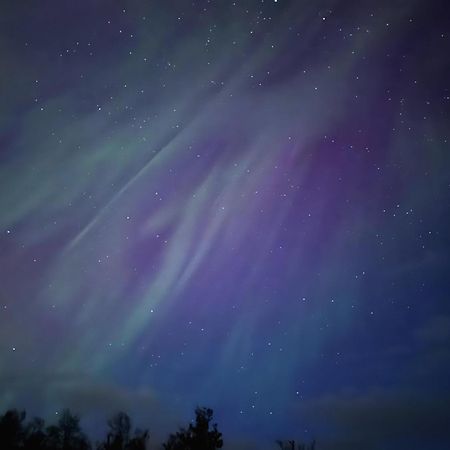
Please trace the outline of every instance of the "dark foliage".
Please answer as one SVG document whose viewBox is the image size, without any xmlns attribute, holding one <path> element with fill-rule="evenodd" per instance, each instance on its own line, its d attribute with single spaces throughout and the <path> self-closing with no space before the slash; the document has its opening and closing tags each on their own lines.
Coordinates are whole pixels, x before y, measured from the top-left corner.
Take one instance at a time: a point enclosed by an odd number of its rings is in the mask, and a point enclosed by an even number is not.
<svg viewBox="0 0 450 450">
<path fill-rule="evenodd" d="M 132 424 L 129 416 L 123 412 L 118 413 L 108 420 L 108 430 L 106 438 L 93 447 L 81 429 L 79 416 L 66 409 L 61 414 L 57 423 L 53 425 L 47 426 L 42 418 L 35 418 L 25 423 L 26 415 L 25 411 L 10 410 L 0 416 L 0 450 L 90 450 L 94 448 L 98 450 L 146 450 L 149 437 L 149 431 L 136 429 L 132 434 Z M 195 409 L 195 420 L 186 428 L 182 428 L 175 433 L 170 435 L 167 441 L 161 446 L 165 450 L 215 450 L 223 447 L 222 433 L 218 431 L 217 424 L 212 422 L 213 418 L 213 409 L 203 407 Z M 294 441 L 275 441 L 281 450 L 316 450 L 315 440 L 309 444 L 298 444 Z"/>
<path fill-rule="evenodd" d="M 196 417 L 195 424 L 190 424 L 187 429 L 182 428 L 177 433 L 170 435 L 169 440 L 162 446 L 166 450 L 212 450 L 222 448 L 223 444 L 222 435 L 217 428 L 217 424 L 211 424 L 213 413 L 212 409 L 206 408 L 197 408 L 195 411 Z"/>
<path fill-rule="evenodd" d="M 145 450 L 149 434 L 147 430 L 143 431 L 135 430 L 134 437 L 130 437 L 131 427 L 131 421 L 128 415 L 124 412 L 120 412 L 108 420 L 109 431 L 107 435 L 106 441 L 102 442 L 97 445 L 97 450 Z"/>
<path fill-rule="evenodd" d="M 39 418 L 32 419 L 28 424 L 24 424 L 26 413 L 15 410 L 10 410 L 0 417 L 0 448 L 12 450 L 89 450 L 91 447 L 87 438 L 81 430 L 79 422 L 79 417 L 73 414 L 68 410 L 64 410 L 59 419 L 57 424 L 46 427 L 44 421 Z"/>
<path fill-rule="evenodd" d="M 285 441 L 277 440 L 276 442 L 280 449 L 283 450 L 316 450 L 316 443 L 314 439 L 310 444 L 304 444 L 300 443 L 296 444 L 295 440 L 291 440 Z"/>
<path fill-rule="evenodd" d="M 21 444 L 24 439 L 24 430 L 23 423 L 25 419 L 25 412 L 20 412 L 16 410 L 10 410 L 5 413 L 0 419 L 0 431 L 1 441 L 2 447 L 12 450 L 15 450 L 21 448 Z"/>
</svg>

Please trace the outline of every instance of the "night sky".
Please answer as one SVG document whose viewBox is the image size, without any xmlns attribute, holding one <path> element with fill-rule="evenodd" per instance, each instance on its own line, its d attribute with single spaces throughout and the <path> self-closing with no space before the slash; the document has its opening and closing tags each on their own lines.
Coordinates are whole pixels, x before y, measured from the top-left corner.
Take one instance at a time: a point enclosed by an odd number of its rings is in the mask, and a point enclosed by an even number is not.
<svg viewBox="0 0 450 450">
<path fill-rule="evenodd" d="M 173 0 L 169 1 L 4 1 L 0 14 L 0 410 L 18 406 L 54 422 L 64 406 L 81 414 L 83 426 L 95 437 L 103 434 L 105 417 L 122 408 L 140 425 L 150 427 L 152 445 L 191 419 L 196 404 L 212 407 L 227 449 L 271 449 L 276 438 L 318 439 L 318 449 L 448 449 L 450 402 L 450 11 L 446 1 Z"/>
</svg>

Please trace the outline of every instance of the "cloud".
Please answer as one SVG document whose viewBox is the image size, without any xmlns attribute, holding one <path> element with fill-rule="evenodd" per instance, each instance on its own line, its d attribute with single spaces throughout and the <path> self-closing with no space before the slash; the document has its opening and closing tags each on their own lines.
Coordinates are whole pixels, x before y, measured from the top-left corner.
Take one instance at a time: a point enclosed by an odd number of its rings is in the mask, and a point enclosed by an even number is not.
<svg viewBox="0 0 450 450">
<path fill-rule="evenodd" d="M 10 408 L 26 409 L 32 415 L 36 414 L 41 415 L 50 422 L 54 421 L 59 411 L 64 408 L 68 408 L 80 415 L 86 430 L 95 438 L 102 436 L 107 418 L 119 411 L 124 411 L 128 413 L 138 427 L 149 428 L 152 434 L 160 439 L 177 427 L 177 416 L 171 412 L 169 407 L 161 402 L 153 390 L 149 388 L 131 388 L 101 381 L 97 378 L 81 373 L 61 373 L 37 372 L 33 374 L 21 375 L 11 371 L 0 376 L 0 384 L 3 388 L 0 397 L 0 411 Z"/>
<path fill-rule="evenodd" d="M 425 344 L 445 344 L 450 342 L 450 315 L 436 315 L 432 317 L 420 328 L 415 332 L 416 336 L 419 341 Z"/>
<path fill-rule="evenodd" d="M 422 326 L 415 330 L 414 335 L 419 348 L 415 354 L 414 368 L 413 369 L 416 374 L 427 381 L 433 380 L 436 384 L 439 378 L 444 381 L 444 385 L 449 385 L 445 380 L 449 380 L 450 372 L 450 315 L 441 314 L 435 315 L 426 320 Z"/>
<path fill-rule="evenodd" d="M 423 448 L 444 449 L 450 440 L 450 429 L 447 424 L 450 411 L 450 397 L 448 393 L 433 397 L 411 392 L 390 391 L 386 389 L 374 388 L 364 392 L 345 392 L 324 396 L 306 403 L 302 408 L 302 415 L 319 424 L 325 428 L 324 440 L 320 441 L 321 450 L 354 449 L 407 449 Z"/>
</svg>

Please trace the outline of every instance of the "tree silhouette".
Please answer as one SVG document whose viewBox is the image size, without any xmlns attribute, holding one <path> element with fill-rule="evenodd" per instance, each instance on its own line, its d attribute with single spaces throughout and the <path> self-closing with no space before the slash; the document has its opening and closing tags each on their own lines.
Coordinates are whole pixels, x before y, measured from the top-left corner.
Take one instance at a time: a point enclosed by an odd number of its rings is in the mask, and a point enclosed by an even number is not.
<svg viewBox="0 0 450 450">
<path fill-rule="evenodd" d="M 187 430 L 183 428 L 174 434 L 170 434 L 168 441 L 162 446 L 166 450 L 214 450 L 218 448 L 222 448 L 223 444 L 222 433 L 219 432 L 217 428 L 217 424 L 211 424 L 213 414 L 213 410 L 209 408 L 196 408 L 195 413 L 196 415 L 195 424 L 190 424 Z"/>
<path fill-rule="evenodd" d="M 130 438 L 131 426 L 131 421 L 128 415 L 124 412 L 120 412 L 108 420 L 109 431 L 105 442 L 101 443 L 97 446 L 98 450 L 145 450 L 149 434 L 147 430 L 142 431 L 136 430 L 133 438 Z"/>
<path fill-rule="evenodd" d="M 46 427 L 43 419 L 37 417 L 25 424 L 26 412 L 12 409 L 0 416 L 0 450 L 88 450 L 92 448 L 88 439 L 81 429 L 79 416 L 72 413 L 67 409 L 63 410 L 57 423 Z M 170 436 L 162 446 L 163 450 L 214 450 L 223 448 L 222 433 L 218 431 L 217 424 L 212 422 L 213 418 L 213 409 L 198 406 L 195 410 L 195 420 L 191 422 L 187 428 L 181 428 Z M 132 434 L 132 423 L 130 418 L 125 412 L 119 412 L 108 420 L 108 432 L 105 440 L 96 445 L 96 450 L 146 450 L 149 437 L 148 430 L 142 430 L 136 429 Z M 310 444 L 298 443 L 294 440 L 279 440 L 275 442 L 281 450 L 316 450 L 316 443 L 314 439 Z"/>
<path fill-rule="evenodd" d="M 145 450 L 146 448 L 146 443 L 148 440 L 149 434 L 148 430 L 136 430 L 134 436 L 128 443 L 126 450 Z"/>
<path fill-rule="evenodd" d="M 316 441 L 314 440 L 309 444 L 304 444 L 300 443 L 296 445 L 295 440 L 281 441 L 283 440 L 277 440 L 276 442 L 278 446 L 279 446 L 281 450 L 315 450 L 316 448 Z"/>
<path fill-rule="evenodd" d="M 24 448 L 28 450 L 47 450 L 47 436 L 45 430 L 45 423 L 43 419 L 36 417 L 30 422 L 26 425 L 25 430 L 24 444 Z"/>
<path fill-rule="evenodd" d="M 47 428 L 47 441 L 51 449 L 60 450 L 87 450 L 91 448 L 87 438 L 81 430 L 79 422 L 80 420 L 79 416 L 72 414 L 69 409 L 62 410 L 62 412 L 57 425 L 53 425 Z"/>
<path fill-rule="evenodd" d="M 129 441 L 129 437 L 131 426 L 131 421 L 128 415 L 124 412 L 120 412 L 108 420 L 108 426 L 110 430 L 107 435 L 107 440 L 102 446 L 98 447 L 103 450 L 123 450 Z"/>
<path fill-rule="evenodd" d="M 8 410 L 0 419 L 0 425 L 1 447 L 10 450 L 15 450 L 21 448 L 24 436 L 24 432 L 23 423 L 27 414 L 23 411 L 20 412 L 14 409 L 15 410 Z"/>
</svg>

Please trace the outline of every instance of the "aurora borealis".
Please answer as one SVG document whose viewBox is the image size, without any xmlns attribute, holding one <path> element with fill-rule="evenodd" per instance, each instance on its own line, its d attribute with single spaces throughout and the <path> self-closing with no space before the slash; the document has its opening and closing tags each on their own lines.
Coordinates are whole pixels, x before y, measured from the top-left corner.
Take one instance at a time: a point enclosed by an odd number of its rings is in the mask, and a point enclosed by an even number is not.
<svg viewBox="0 0 450 450">
<path fill-rule="evenodd" d="M 196 404 L 211 406 L 229 449 L 270 449 L 277 438 L 317 439 L 321 449 L 445 449 L 450 437 L 447 424 L 450 400 L 450 147 L 450 14 L 445 1 L 212 1 L 47 1 L 2 2 L 0 18 L 0 408 L 21 407 L 52 420 L 65 405 L 79 412 L 93 434 L 107 415 L 122 408 L 150 429 L 152 444 L 189 418 Z"/>
</svg>

